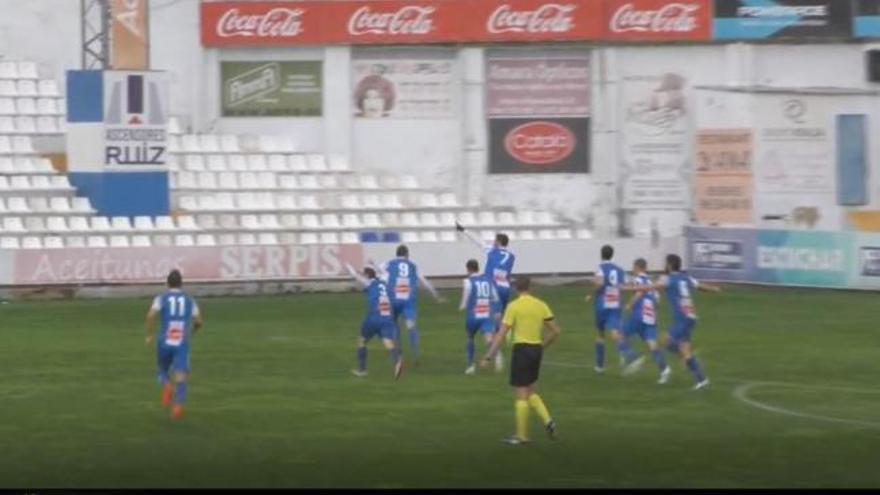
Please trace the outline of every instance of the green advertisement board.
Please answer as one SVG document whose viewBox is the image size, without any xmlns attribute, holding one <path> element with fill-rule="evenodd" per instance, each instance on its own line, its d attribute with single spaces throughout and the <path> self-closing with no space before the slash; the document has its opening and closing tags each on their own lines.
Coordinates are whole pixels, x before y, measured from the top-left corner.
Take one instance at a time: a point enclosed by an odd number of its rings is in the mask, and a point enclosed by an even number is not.
<svg viewBox="0 0 880 495">
<path fill-rule="evenodd" d="M 318 117 L 322 115 L 322 61 L 271 61 L 249 62 L 233 61 L 235 62 L 221 62 L 221 116 L 226 117 Z"/>
</svg>

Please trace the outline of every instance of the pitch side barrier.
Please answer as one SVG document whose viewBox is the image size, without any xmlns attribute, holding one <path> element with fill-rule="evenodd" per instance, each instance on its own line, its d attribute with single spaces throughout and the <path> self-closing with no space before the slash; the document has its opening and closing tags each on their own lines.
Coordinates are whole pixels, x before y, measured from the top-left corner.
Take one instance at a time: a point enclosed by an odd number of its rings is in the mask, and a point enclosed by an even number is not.
<svg viewBox="0 0 880 495">
<path fill-rule="evenodd" d="M 796 287 L 874 290 L 880 289 L 880 234 L 859 232 L 831 232 L 821 231 L 688 227 L 685 234 L 687 265 L 694 276 L 701 279 L 738 283 Z"/>
<path fill-rule="evenodd" d="M 153 292 L 172 268 L 180 268 L 189 287 L 198 284 L 200 293 L 214 295 L 345 290 L 352 288 L 345 269 L 346 262 L 359 269 L 371 260 L 378 263 L 394 258 L 395 244 L 341 244 L 334 245 L 231 246 L 16 250 L 0 250 L 0 286 L 5 294 L 20 297 L 37 294 L 76 296 L 135 296 Z M 662 270 L 663 258 L 668 252 L 681 252 L 683 238 L 675 237 L 652 242 L 648 239 L 535 240 L 512 242 L 511 249 L 517 255 L 515 273 L 539 275 L 550 283 L 561 283 L 583 277 L 594 272 L 599 262 L 599 249 L 606 242 L 616 247 L 616 262 L 628 267 L 638 257 L 646 258 L 652 270 Z M 411 257 L 424 275 L 436 281 L 440 287 L 458 287 L 467 260 L 473 258 L 483 263 L 485 256 L 483 251 L 467 241 L 455 243 L 410 243 Z"/>
</svg>

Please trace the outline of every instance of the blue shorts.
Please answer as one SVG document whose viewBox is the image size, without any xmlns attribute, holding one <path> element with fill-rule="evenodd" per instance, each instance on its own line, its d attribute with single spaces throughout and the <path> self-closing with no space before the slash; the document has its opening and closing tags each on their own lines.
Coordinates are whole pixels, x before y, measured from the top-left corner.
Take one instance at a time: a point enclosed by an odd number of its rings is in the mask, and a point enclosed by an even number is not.
<svg viewBox="0 0 880 495">
<path fill-rule="evenodd" d="M 411 298 L 407 300 L 397 300 L 393 302 L 392 307 L 395 321 L 402 315 L 406 321 L 415 321 L 417 316 L 417 305 L 415 300 Z"/>
<path fill-rule="evenodd" d="M 669 329 L 669 334 L 670 340 L 674 343 L 690 343 L 692 336 L 692 331 L 696 324 L 696 320 L 692 319 L 684 319 L 680 320 L 674 320 Z"/>
<path fill-rule="evenodd" d="M 627 320 L 627 323 L 624 329 L 624 335 L 628 338 L 634 336 L 639 336 L 644 341 L 657 341 L 657 329 L 656 325 L 646 324 L 637 318 Z"/>
<path fill-rule="evenodd" d="M 616 330 L 621 330 L 622 328 L 621 324 L 622 320 L 620 309 L 603 309 L 601 310 L 596 310 L 595 315 L 595 320 L 596 326 L 600 333 L 604 333 L 604 331 L 609 329 Z"/>
<path fill-rule="evenodd" d="M 483 318 L 479 319 L 471 318 L 466 319 L 466 330 L 469 337 L 473 337 L 478 332 L 484 335 L 495 333 L 495 321 L 491 318 Z"/>
<path fill-rule="evenodd" d="M 368 341 L 372 338 L 378 336 L 383 339 L 392 340 L 396 340 L 397 336 L 397 328 L 394 321 L 390 318 L 373 317 L 369 316 L 364 319 L 361 328 L 361 337 Z"/>
<path fill-rule="evenodd" d="M 495 287 L 499 297 L 499 306 L 503 314 L 509 302 L 511 294 L 511 289 L 508 287 L 504 287 L 496 285 Z"/>
<path fill-rule="evenodd" d="M 182 372 L 186 373 L 190 371 L 190 359 L 189 346 L 185 344 L 178 346 L 171 346 L 160 344 L 157 347 L 157 364 L 160 373 L 168 373 L 170 367 L 176 372 Z"/>
</svg>

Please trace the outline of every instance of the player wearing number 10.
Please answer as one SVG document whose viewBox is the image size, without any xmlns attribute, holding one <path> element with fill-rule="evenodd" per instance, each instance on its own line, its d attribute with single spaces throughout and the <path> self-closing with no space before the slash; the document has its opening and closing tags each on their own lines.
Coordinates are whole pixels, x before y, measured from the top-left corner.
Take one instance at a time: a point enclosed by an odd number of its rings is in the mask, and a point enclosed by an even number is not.
<svg viewBox="0 0 880 495">
<path fill-rule="evenodd" d="M 182 274 L 176 269 L 171 271 L 167 278 L 168 290 L 155 298 L 146 318 L 146 339 L 147 345 L 152 341 L 156 316 L 160 315 L 160 331 L 157 341 L 158 380 L 162 386 L 161 402 L 166 408 L 173 403 L 172 419 L 180 419 L 183 415 L 183 406 L 186 400 L 187 390 L 187 376 L 190 370 L 190 343 L 191 334 L 203 325 L 199 309 L 194 299 L 182 290 Z M 173 369 L 174 386 L 172 386 L 168 375 Z"/>
</svg>

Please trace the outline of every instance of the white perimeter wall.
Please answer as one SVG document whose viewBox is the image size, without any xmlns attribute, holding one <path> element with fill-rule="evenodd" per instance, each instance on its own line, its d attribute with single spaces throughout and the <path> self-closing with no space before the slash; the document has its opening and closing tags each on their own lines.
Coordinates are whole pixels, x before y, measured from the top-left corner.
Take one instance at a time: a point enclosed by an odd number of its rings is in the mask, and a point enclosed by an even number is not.
<svg viewBox="0 0 880 495">
<path fill-rule="evenodd" d="M 620 218 L 631 231 L 645 235 L 652 224 L 668 235 L 676 234 L 689 217 L 689 211 L 636 211 L 622 216 L 617 210 L 620 193 L 617 167 L 621 159 L 622 78 L 679 73 L 687 79 L 686 98 L 693 102 L 695 85 L 748 85 L 873 87 L 865 81 L 864 45 L 782 45 L 636 46 L 595 48 L 573 45 L 574 50 L 593 51 L 592 173 L 587 175 L 495 176 L 487 175 L 487 141 L 483 99 L 484 48 L 474 47 L 456 49 L 459 71 L 461 113 L 454 120 L 362 122 L 352 118 L 350 69 L 353 49 L 346 47 L 316 47 L 256 49 L 204 49 L 199 45 L 197 0 L 151 0 L 152 68 L 170 71 L 172 84 L 172 109 L 195 131 L 295 134 L 303 149 L 348 154 L 355 169 L 415 173 L 427 184 L 455 188 L 467 202 L 548 208 L 568 219 L 595 227 L 602 235 L 615 232 Z M 324 117 L 300 119 L 219 119 L 219 61 L 224 60 L 271 60 L 324 60 Z M 4 1 L 4 15 L 0 17 L 0 54 L 37 60 L 44 72 L 62 81 L 64 69 L 79 68 L 79 2 L 70 0 Z M 877 177 L 878 158 L 875 145 L 870 158 L 872 177 Z"/>
</svg>

